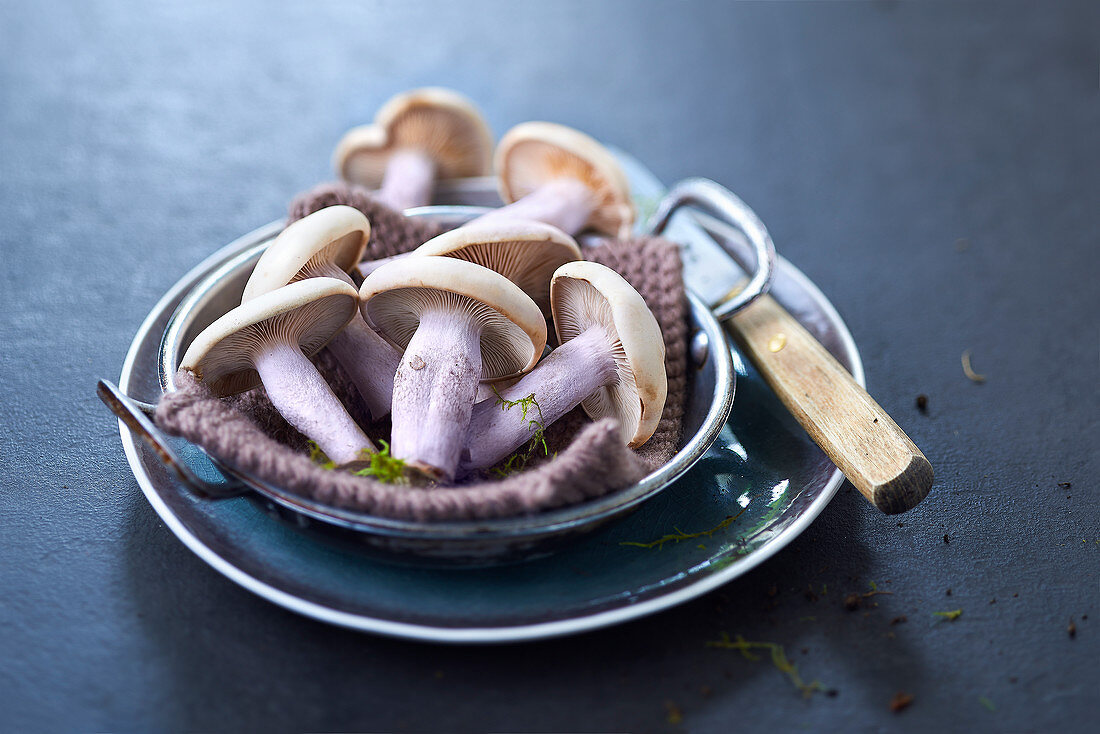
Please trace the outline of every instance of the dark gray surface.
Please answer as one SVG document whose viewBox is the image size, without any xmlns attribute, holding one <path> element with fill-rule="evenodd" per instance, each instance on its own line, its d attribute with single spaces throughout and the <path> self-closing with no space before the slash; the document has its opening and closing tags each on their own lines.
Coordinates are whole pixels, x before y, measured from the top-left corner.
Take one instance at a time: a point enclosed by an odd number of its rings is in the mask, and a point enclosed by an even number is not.
<svg viewBox="0 0 1100 734">
<path fill-rule="evenodd" d="M 1100 715 L 1100 511 L 1097 504 L 1097 344 L 1100 172 L 1097 13 L 1096 4 L 630 4 L 626 3 L 448 4 L 414 10 L 399 4 L 184 3 L 153 9 L 140 4 L 0 5 L 0 377 L 3 417 L 0 546 L 0 730 L 357 730 L 689 731 L 835 729 L 1087 731 Z M 578 638 L 502 648 L 445 648 L 369 637 L 299 618 L 243 591 L 190 555 L 147 506 L 122 457 L 115 423 L 93 394 L 97 376 L 117 377 L 126 347 L 146 311 L 185 270 L 226 241 L 279 215 L 290 195 L 328 176 L 329 151 L 344 128 L 367 119 L 389 93 L 424 83 L 452 85 L 478 100 L 498 134 L 524 118 L 565 121 L 634 153 L 667 182 L 688 175 L 710 176 L 737 191 L 767 222 L 779 248 L 830 295 L 862 349 L 871 392 L 926 452 L 938 473 L 932 496 L 898 519 L 879 515 L 847 486 L 811 529 L 780 555 L 737 583 L 668 613 Z M 782 643 L 805 675 L 839 692 L 804 700 L 771 665 L 705 646 L 722 631 Z M 846 612 L 841 598 L 872 583 L 894 592 L 866 611 Z M 963 377 L 959 357 L 966 348 L 989 381 L 979 386 Z M 909 710 L 892 715 L 887 702 L 900 690 L 916 697 Z M 913 407 L 918 392 L 930 396 L 928 416 Z M 683 710 L 682 724 L 670 723 L 666 701 Z M 962 608 L 955 623 L 932 614 Z"/>
</svg>

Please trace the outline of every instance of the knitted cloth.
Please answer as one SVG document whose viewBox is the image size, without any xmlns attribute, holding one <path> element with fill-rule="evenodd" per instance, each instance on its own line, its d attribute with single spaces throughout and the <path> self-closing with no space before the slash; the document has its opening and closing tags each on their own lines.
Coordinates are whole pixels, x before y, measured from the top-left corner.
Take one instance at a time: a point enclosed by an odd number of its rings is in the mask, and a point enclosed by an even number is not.
<svg viewBox="0 0 1100 734">
<path fill-rule="evenodd" d="M 340 182 L 322 184 L 294 198 L 288 208 L 288 224 L 324 208 L 337 205 L 346 205 L 360 210 L 370 220 L 371 234 L 363 259 L 374 260 L 412 250 L 443 231 L 442 227 L 423 218 L 410 218 L 378 201 L 364 188 Z"/>
<path fill-rule="evenodd" d="M 593 423 L 579 407 L 545 429 L 551 457 L 535 452 L 524 470 L 501 479 L 489 469 L 454 486 L 412 487 L 388 484 L 343 472 L 323 469 L 309 458 L 306 440 L 276 412 L 261 387 L 231 398 L 217 399 L 187 371 L 177 373 L 177 390 L 161 397 L 155 421 L 166 432 L 186 438 L 229 466 L 317 501 L 378 516 L 423 521 L 497 518 L 537 512 L 588 500 L 631 485 L 672 458 L 679 446 L 686 389 L 686 305 L 678 247 L 658 238 L 643 238 L 582 249 L 585 258 L 615 269 L 642 295 L 660 325 L 665 340 L 668 393 L 661 420 L 653 436 L 636 451 L 623 446 L 612 418 Z M 365 191 L 341 183 L 321 186 L 296 198 L 290 208 L 291 221 L 331 204 L 347 204 L 362 210 L 372 224 L 370 257 L 383 257 L 411 250 L 439 231 L 433 224 L 407 218 L 372 199 Z M 326 349 L 312 359 L 351 414 L 373 439 L 389 437 L 389 419 L 369 424 L 367 412 L 353 386 Z"/>
</svg>

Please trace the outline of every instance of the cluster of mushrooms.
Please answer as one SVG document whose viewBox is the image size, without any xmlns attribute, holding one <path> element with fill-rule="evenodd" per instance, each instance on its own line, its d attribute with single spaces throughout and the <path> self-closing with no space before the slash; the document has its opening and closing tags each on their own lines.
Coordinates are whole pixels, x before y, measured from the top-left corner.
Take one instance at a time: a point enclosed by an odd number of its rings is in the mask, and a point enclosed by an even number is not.
<svg viewBox="0 0 1100 734">
<path fill-rule="evenodd" d="M 662 333 L 640 295 L 615 271 L 584 259 L 573 236 L 587 229 L 619 238 L 628 235 L 634 215 L 626 180 L 611 154 L 583 133 L 554 123 L 528 122 L 509 130 L 493 152 L 489 129 L 468 100 L 446 89 L 421 89 L 396 96 L 379 111 L 374 124 L 353 129 L 339 142 L 334 161 L 345 180 L 376 190 L 376 198 L 399 211 L 428 204 L 437 179 L 487 175 L 495 165 L 505 206 L 434 238 L 412 252 L 382 260 L 362 262 L 371 224 L 359 210 L 345 205 L 327 207 L 288 225 L 261 256 L 244 290 L 241 303 L 195 337 L 180 364 L 219 396 L 227 396 L 263 385 L 270 400 L 286 420 L 339 466 L 361 467 L 377 449 L 309 359 L 326 345 L 359 391 L 373 421 L 391 415 L 390 455 L 420 476 L 445 484 L 496 464 L 528 443 L 536 433 L 580 404 L 591 418 L 615 417 L 625 444 L 637 448 L 652 436 L 663 410 L 667 387 Z M 555 329 L 557 347 L 547 351 L 548 319 Z"/>
</svg>

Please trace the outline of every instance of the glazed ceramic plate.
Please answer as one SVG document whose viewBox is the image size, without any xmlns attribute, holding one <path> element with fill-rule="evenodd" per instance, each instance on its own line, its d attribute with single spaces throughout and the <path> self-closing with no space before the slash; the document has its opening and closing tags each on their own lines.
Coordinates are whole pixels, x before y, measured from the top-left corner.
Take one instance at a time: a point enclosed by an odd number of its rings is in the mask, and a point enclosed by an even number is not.
<svg viewBox="0 0 1100 734">
<path fill-rule="evenodd" d="M 734 351 L 737 391 L 732 414 L 713 447 L 684 477 L 630 514 L 597 530 L 548 557 L 507 566 L 475 569 L 431 569 L 382 561 L 356 541 L 321 533 L 285 520 L 268 501 L 254 494 L 213 501 L 192 496 L 133 433 L 120 424 L 124 451 L 143 493 L 171 530 L 203 560 L 236 583 L 288 609 L 336 625 L 393 636 L 445 642 L 489 643 L 552 637 L 619 623 L 685 602 L 734 579 L 774 554 L 805 529 L 830 501 L 843 477 L 789 415 L 755 370 Z M 167 321 L 186 293 L 218 264 L 262 233 L 257 231 L 224 248 L 178 281 L 149 314 L 132 343 L 118 384 L 124 393 L 154 403 L 160 394 L 157 366 L 158 346 Z M 821 292 L 791 264 L 781 259 L 772 292 L 863 385 L 860 356 L 843 322 Z M 659 183 L 635 161 L 625 156 L 623 162 L 643 209 L 662 194 Z M 205 478 L 217 482 L 219 474 L 202 453 L 185 442 L 174 440 L 173 447 Z M 702 228 L 692 224 L 669 231 L 670 236 L 702 236 Z"/>
</svg>

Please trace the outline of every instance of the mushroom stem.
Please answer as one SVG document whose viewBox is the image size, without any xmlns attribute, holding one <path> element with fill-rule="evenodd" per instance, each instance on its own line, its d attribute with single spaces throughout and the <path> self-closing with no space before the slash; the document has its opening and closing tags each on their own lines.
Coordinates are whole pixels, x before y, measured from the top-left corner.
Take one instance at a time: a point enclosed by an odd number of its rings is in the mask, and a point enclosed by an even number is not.
<svg viewBox="0 0 1100 734">
<path fill-rule="evenodd" d="M 295 428 L 318 445 L 331 460 L 338 464 L 345 464 L 359 459 L 362 450 L 376 451 L 375 446 L 354 421 L 313 365 L 297 346 L 283 342 L 265 343 L 255 354 L 254 365 L 271 401 L 282 416 Z"/>
<path fill-rule="evenodd" d="M 460 474 L 493 465 L 525 444 L 539 428 L 544 428 L 560 418 L 600 388 L 614 384 L 619 377 L 608 334 L 602 327 L 593 326 L 556 349 L 535 368 L 512 386 L 499 392 L 499 398 L 485 400 L 474 407 L 460 466 Z M 526 407 L 517 404 L 533 394 L 534 402 Z"/>
<path fill-rule="evenodd" d="M 435 181 L 436 165 L 431 157 L 416 149 L 403 149 L 395 152 L 388 160 L 381 187 L 378 193 L 378 199 L 398 211 L 430 203 L 433 186 Z"/>
<path fill-rule="evenodd" d="M 424 311 L 418 327 L 407 346 L 393 380 L 391 454 L 432 477 L 444 481 L 452 480 L 467 432 L 482 370 L 479 323 L 469 315 L 441 308 Z"/>
<path fill-rule="evenodd" d="M 366 404 L 373 419 L 377 420 L 390 412 L 393 390 L 394 376 L 401 358 L 401 353 L 367 325 L 361 315 L 357 313 L 348 325 L 332 339 L 328 346 L 341 367 L 345 370 Z"/>
<path fill-rule="evenodd" d="M 575 235 L 585 227 L 596 205 L 590 188 L 581 181 L 570 178 L 559 178 L 544 183 L 529 194 L 510 204 L 487 213 L 470 222 L 492 222 L 508 219 L 531 219 L 549 224 L 571 235 Z"/>
</svg>

